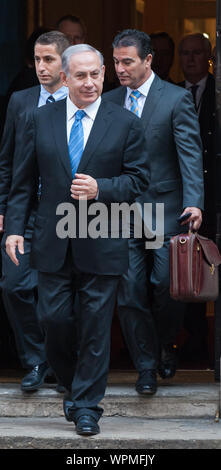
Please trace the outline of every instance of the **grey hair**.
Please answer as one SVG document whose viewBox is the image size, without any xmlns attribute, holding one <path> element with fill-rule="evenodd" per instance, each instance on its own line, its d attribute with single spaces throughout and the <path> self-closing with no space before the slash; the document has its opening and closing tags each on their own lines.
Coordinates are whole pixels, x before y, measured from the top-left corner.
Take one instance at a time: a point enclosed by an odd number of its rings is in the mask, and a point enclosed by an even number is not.
<svg viewBox="0 0 221 470">
<path fill-rule="evenodd" d="M 69 75 L 69 65 L 71 57 L 76 54 L 86 52 L 94 52 L 99 58 L 101 63 L 101 67 L 103 66 L 104 62 L 103 55 L 98 50 L 91 46 L 87 44 L 77 44 L 79 45 L 74 45 L 69 47 L 63 52 L 62 57 L 62 68 L 66 75 Z"/>
</svg>

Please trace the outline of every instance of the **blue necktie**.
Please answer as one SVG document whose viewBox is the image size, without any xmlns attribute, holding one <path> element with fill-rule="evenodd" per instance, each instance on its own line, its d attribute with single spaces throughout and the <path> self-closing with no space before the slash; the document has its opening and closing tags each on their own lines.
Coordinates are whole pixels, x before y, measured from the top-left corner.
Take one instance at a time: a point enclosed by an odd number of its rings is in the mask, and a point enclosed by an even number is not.
<svg viewBox="0 0 221 470">
<path fill-rule="evenodd" d="M 130 97 L 131 102 L 130 111 L 131 111 L 138 116 L 139 116 L 138 111 L 138 99 L 141 95 L 141 93 L 137 90 L 133 91 L 132 91 L 129 97 Z"/>
<path fill-rule="evenodd" d="M 75 120 L 72 126 L 68 146 L 72 172 L 72 177 L 74 178 L 79 164 L 81 159 L 82 154 L 84 149 L 84 138 L 82 122 L 82 118 L 86 115 L 85 111 L 81 110 L 78 110 L 75 114 Z"/>
</svg>

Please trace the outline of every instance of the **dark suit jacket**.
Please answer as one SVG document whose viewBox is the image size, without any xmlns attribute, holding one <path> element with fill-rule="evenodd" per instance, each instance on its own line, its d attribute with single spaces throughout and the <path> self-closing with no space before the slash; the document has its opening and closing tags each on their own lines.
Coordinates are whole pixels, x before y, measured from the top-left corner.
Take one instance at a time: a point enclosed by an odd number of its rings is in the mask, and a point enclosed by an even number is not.
<svg viewBox="0 0 221 470">
<path fill-rule="evenodd" d="M 205 199 L 205 210 L 203 224 L 201 228 L 205 234 L 210 237 L 214 236 L 215 230 L 215 163 L 216 159 L 215 142 L 215 123 L 216 117 L 215 94 L 215 80 L 212 74 L 209 73 L 208 76 L 205 89 L 202 96 L 199 118 L 200 130 L 203 148 L 203 165 L 204 177 Z M 180 86 L 185 87 L 185 81 L 179 83 Z"/>
<path fill-rule="evenodd" d="M 201 145 L 199 125 L 193 104 L 191 93 L 177 86 L 162 80 L 156 75 L 152 84 L 145 103 L 141 118 L 146 138 L 150 168 L 150 184 L 147 190 L 137 201 L 146 202 L 164 203 L 165 217 L 165 233 L 172 234 L 183 230 L 176 221 L 177 218 L 185 207 L 192 206 L 203 208 L 203 182 Z M 126 87 L 121 87 L 104 94 L 103 99 L 112 101 L 123 106 L 125 101 Z"/>
<path fill-rule="evenodd" d="M 68 152 L 66 124 L 66 99 L 37 109 L 28 118 L 18 156 L 21 163 L 14 175 L 6 216 L 6 226 L 7 234 L 14 234 L 23 235 L 24 231 L 25 221 L 32 196 L 36 192 L 38 179 L 35 175 L 40 174 L 42 187 L 41 192 L 41 197 L 36 217 L 32 245 L 32 266 L 40 271 L 49 272 L 55 272 L 63 265 L 70 240 L 58 238 L 56 234 L 56 224 L 61 217 L 56 216 L 57 206 L 61 203 L 69 203 L 76 208 L 78 222 L 78 204 L 70 196 L 70 189 L 72 178 L 70 161 Z M 146 147 L 141 124 L 139 119 L 131 113 L 112 103 L 102 101 L 85 148 L 77 172 L 88 174 L 97 179 L 99 190 L 99 202 L 105 203 L 109 211 L 111 202 L 132 202 L 147 186 L 149 178 Z M 120 274 L 127 270 L 128 264 L 128 239 L 118 239 L 104 238 L 92 239 L 88 237 L 84 239 L 71 239 L 71 246 L 75 264 L 80 271 L 98 274 Z"/>
<path fill-rule="evenodd" d="M 8 196 L 10 190 L 13 170 L 17 165 L 15 150 L 15 148 L 21 138 L 22 132 L 22 127 L 24 124 L 23 116 L 25 111 L 28 111 L 34 109 L 38 106 L 38 102 L 40 93 L 40 86 L 36 86 L 31 88 L 13 93 L 10 99 L 8 106 L 5 126 L 0 149 L 0 214 L 5 214 Z"/>
<path fill-rule="evenodd" d="M 18 161 L 16 156 L 15 149 L 18 146 L 23 134 L 24 118 L 24 113 L 36 108 L 38 104 L 40 93 L 40 85 L 34 87 L 13 93 L 9 101 L 3 135 L 2 137 L 0 149 L 0 214 L 5 215 L 7 205 L 8 197 L 10 191 L 13 174 L 18 165 Z M 32 210 L 26 224 L 25 238 L 31 238 L 34 220 L 37 204 L 37 195 L 34 196 L 32 203 Z M 2 240 L 4 245 L 5 236 Z"/>
</svg>

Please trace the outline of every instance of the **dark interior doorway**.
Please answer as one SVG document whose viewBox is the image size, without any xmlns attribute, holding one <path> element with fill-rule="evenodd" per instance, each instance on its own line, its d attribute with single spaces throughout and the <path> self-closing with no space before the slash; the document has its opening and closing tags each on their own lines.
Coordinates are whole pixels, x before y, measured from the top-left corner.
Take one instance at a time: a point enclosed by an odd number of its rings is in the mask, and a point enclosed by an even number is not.
<svg viewBox="0 0 221 470">
<path fill-rule="evenodd" d="M 218 368 L 218 364 L 221 353 L 221 308 L 219 299 L 215 305 L 212 303 L 207 305 L 206 316 L 206 344 L 199 349 L 197 353 L 194 353 L 194 339 L 192 339 L 193 350 L 186 348 L 186 355 L 185 352 L 185 346 L 190 342 L 191 336 L 188 330 L 184 327 L 177 339 L 177 343 L 179 354 L 179 368 L 184 369 L 208 369 Z M 8 321 L 0 294 L 0 368 L 13 369 L 21 367 L 20 362 L 17 355 L 13 332 Z M 116 311 L 113 319 L 112 332 L 112 337 L 111 360 L 110 365 L 112 369 L 125 369 L 129 370 L 134 368 L 129 355 L 126 345 L 122 336 L 119 322 Z M 26 16 L 25 14 L 24 1 L 21 9 L 21 2 L 16 2 L 19 6 L 19 12 L 17 16 L 10 16 L 10 21 L 17 21 L 18 25 L 12 30 L 17 32 L 16 40 L 14 37 L 14 43 L 11 47 L 15 56 L 15 60 L 22 59 L 22 49 L 24 45 L 26 30 L 24 23 Z M 217 161 L 216 170 L 217 180 L 216 199 L 217 221 L 217 243 L 221 249 L 221 201 L 220 191 L 221 171 L 221 148 L 220 139 L 217 139 Z M 221 11 L 220 0 L 217 0 L 217 64 L 221 65 Z M 217 135 L 221 136 L 220 121 L 220 112 L 221 106 L 219 102 L 221 94 L 221 80 L 220 67 L 217 67 L 217 105 L 218 109 L 217 114 Z M 132 24 L 133 19 L 128 12 L 127 27 L 132 27 L 136 24 Z M 4 8 L 7 8 L 7 16 L 10 12 L 10 2 L 3 1 Z M 115 6 L 126 2 L 112 2 Z M 122 22 L 122 25 L 117 24 L 117 28 L 126 27 Z M 100 35 L 96 40 L 102 42 Z M 11 73 L 11 64 L 7 73 Z M 11 59 L 9 51 L 6 56 Z M 109 20 L 106 13 L 105 21 Z M 4 39 L 2 36 L 2 44 L 4 45 Z M 59 2 L 54 2 L 55 7 Z M 113 20 L 114 14 L 112 14 L 111 20 Z M 139 28 L 142 22 L 140 18 Z M 113 23 L 110 30 L 113 31 Z M 18 49 L 18 54 L 14 53 Z M 120 20 L 118 15 L 118 24 Z M 106 32 L 106 36 L 110 33 Z M 3 19 L 3 12 L 1 16 Z"/>
</svg>

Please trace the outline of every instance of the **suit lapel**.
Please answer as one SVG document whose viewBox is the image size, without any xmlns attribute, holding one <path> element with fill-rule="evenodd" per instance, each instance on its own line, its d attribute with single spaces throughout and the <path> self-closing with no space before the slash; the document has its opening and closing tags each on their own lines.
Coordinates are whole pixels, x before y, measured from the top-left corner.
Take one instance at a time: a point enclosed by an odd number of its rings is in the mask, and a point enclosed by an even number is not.
<svg viewBox="0 0 221 470">
<path fill-rule="evenodd" d="M 127 88 L 123 86 L 121 86 L 115 90 L 116 96 L 116 103 L 119 105 L 124 107 L 125 101 L 127 90 Z"/>
<path fill-rule="evenodd" d="M 89 160 L 92 156 L 97 147 L 104 136 L 111 122 L 110 115 L 112 111 L 111 106 L 109 102 L 105 102 L 102 100 L 95 119 L 86 145 L 78 168 L 78 173 L 82 173 L 87 166 Z"/>
<path fill-rule="evenodd" d="M 30 106 L 37 107 L 38 105 L 40 93 L 40 86 L 34 86 L 36 87 L 31 87 L 31 88 L 26 91 L 28 91 L 27 102 L 27 107 L 29 110 Z"/>
<path fill-rule="evenodd" d="M 52 123 L 55 140 L 59 152 L 58 154 L 62 164 L 69 179 L 72 179 L 72 174 L 70 161 L 67 140 L 67 135 L 66 112 L 66 99 L 59 101 L 57 101 L 54 107 L 56 111 L 52 115 Z"/>
<path fill-rule="evenodd" d="M 123 106 L 124 106 L 126 95 L 126 91 L 125 89 L 121 89 L 120 100 L 120 105 Z"/>
<path fill-rule="evenodd" d="M 155 77 L 151 86 L 145 102 L 145 103 L 141 117 L 141 120 L 145 129 L 149 124 L 152 117 L 156 108 L 157 104 L 159 104 L 160 95 L 161 95 L 163 87 L 163 82 L 156 74 Z"/>
<path fill-rule="evenodd" d="M 199 115 L 199 120 L 201 124 L 206 117 L 206 121 L 209 118 L 210 110 L 214 108 L 215 86 L 215 81 L 213 77 L 209 72 L 208 77 L 206 82 L 206 86 L 203 93 L 201 100 L 201 107 Z M 211 96 L 212 97 L 214 98 L 212 100 Z"/>
</svg>

